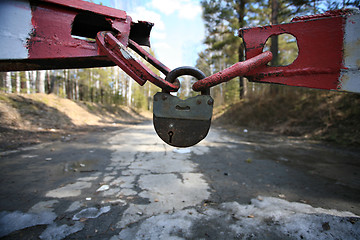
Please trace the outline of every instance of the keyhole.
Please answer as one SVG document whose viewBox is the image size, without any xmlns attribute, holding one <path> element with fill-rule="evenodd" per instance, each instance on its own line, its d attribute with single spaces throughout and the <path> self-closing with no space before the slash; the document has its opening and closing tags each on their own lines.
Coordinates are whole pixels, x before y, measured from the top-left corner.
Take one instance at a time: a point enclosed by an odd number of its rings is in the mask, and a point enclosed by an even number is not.
<svg viewBox="0 0 360 240">
<path fill-rule="evenodd" d="M 168 132 L 169 138 L 169 143 L 172 143 L 172 137 L 174 133 L 172 132 L 174 131 L 170 131 Z"/>
</svg>

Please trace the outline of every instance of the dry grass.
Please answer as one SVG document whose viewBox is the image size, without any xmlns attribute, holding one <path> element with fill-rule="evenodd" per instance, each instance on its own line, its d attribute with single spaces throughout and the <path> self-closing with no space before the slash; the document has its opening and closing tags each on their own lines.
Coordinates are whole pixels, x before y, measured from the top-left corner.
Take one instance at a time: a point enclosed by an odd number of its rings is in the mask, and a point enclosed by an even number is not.
<svg viewBox="0 0 360 240">
<path fill-rule="evenodd" d="M 123 127 L 127 124 L 141 122 L 147 118 L 130 108 L 121 106 L 108 106 L 92 103 L 76 102 L 66 99 L 60 98 L 55 95 L 39 94 L 6 94 L 2 93 L 0 96 L 0 119 L 1 123 L 0 130 L 0 149 L 6 150 L 19 147 L 24 144 L 38 143 L 47 140 L 59 139 L 59 137 L 81 131 L 86 132 L 108 127 L 115 128 Z"/>
<path fill-rule="evenodd" d="M 271 94 L 249 98 L 226 108 L 219 110 L 225 112 L 216 117 L 215 122 L 219 124 L 228 124 L 236 126 L 240 126 L 258 130 L 271 131 L 287 135 L 296 136 L 302 136 L 315 139 L 319 139 L 347 145 L 360 145 L 360 94 L 338 93 L 325 91 L 303 90 L 294 88 L 289 90 L 286 94 L 270 95 Z"/>
</svg>

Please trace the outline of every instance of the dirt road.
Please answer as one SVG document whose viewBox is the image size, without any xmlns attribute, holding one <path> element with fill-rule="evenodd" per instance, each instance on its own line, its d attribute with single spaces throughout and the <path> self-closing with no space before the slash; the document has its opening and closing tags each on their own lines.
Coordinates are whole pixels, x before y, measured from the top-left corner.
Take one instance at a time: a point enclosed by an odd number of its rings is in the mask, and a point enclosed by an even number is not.
<svg viewBox="0 0 360 240">
<path fill-rule="evenodd" d="M 360 151 L 330 147 L 301 140 L 245 130 L 241 136 L 232 134 L 223 129 L 213 128 L 206 140 L 191 148 L 179 149 L 165 145 L 156 135 L 150 122 L 114 131 L 102 130 L 83 136 L 65 136 L 59 141 L 37 145 L 16 151 L 0 153 L 0 178 L 1 182 L 0 199 L 0 237 L 6 239 L 197 239 L 360 239 Z"/>
</svg>

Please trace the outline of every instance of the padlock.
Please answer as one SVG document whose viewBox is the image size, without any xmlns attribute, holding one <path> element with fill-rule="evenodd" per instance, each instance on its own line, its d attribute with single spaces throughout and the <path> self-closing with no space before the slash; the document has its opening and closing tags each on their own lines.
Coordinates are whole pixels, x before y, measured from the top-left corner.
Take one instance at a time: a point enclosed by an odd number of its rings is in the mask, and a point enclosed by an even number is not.
<svg viewBox="0 0 360 240">
<path fill-rule="evenodd" d="M 210 89 L 205 89 L 200 95 L 183 100 L 176 96 L 171 95 L 169 92 L 159 92 L 155 94 L 153 108 L 153 124 L 158 135 L 163 141 L 172 146 L 179 147 L 188 147 L 196 144 L 206 137 L 210 128 L 214 101 L 210 95 Z M 193 76 L 199 80 L 205 78 L 204 73 L 197 69 L 192 67 L 180 67 L 170 72 L 165 79 L 170 82 L 174 82 L 176 78 L 185 75 Z"/>
</svg>

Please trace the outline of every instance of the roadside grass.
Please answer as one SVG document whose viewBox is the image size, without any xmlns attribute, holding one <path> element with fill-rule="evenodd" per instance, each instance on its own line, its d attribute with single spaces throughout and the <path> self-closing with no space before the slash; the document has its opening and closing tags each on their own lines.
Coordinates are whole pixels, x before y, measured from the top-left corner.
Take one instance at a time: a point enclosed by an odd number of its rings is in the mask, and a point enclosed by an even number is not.
<svg viewBox="0 0 360 240">
<path fill-rule="evenodd" d="M 289 88 L 285 93 L 275 94 L 268 94 L 257 96 L 252 96 L 235 104 L 227 106 L 219 107 L 215 110 L 215 123 L 223 125 L 229 125 L 264 131 L 269 131 L 291 136 L 299 136 L 307 138 L 332 142 L 343 145 L 347 145 L 360 146 L 360 94 L 331 92 L 319 90 L 306 90 L 298 88 Z"/>
<path fill-rule="evenodd" d="M 52 94 L 10 94 L 0 93 L 0 151 L 14 149 L 20 146 L 37 143 L 44 141 L 61 139 L 62 136 L 72 135 L 79 132 L 96 131 L 105 128 L 115 128 L 124 127 L 124 124 L 144 122 L 144 120 L 148 119 L 135 110 L 124 106 L 97 104 L 99 103 L 77 102 L 62 98 Z"/>
</svg>

